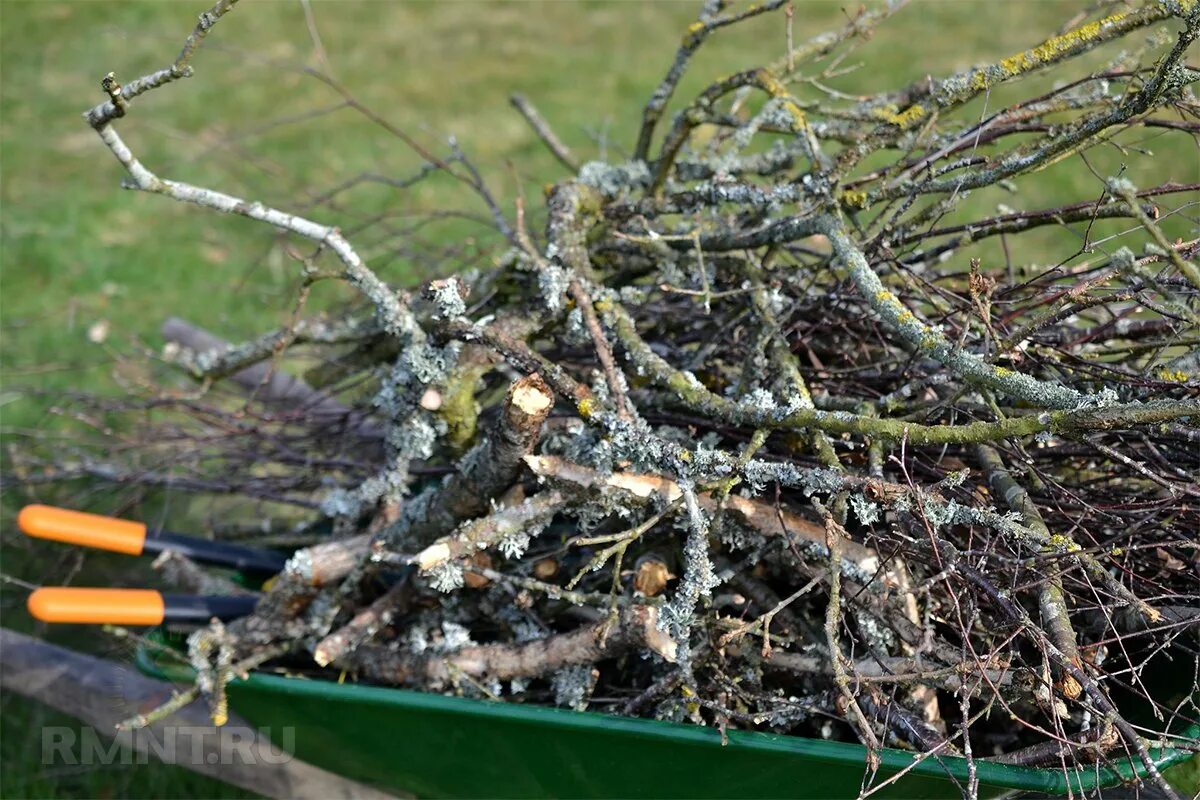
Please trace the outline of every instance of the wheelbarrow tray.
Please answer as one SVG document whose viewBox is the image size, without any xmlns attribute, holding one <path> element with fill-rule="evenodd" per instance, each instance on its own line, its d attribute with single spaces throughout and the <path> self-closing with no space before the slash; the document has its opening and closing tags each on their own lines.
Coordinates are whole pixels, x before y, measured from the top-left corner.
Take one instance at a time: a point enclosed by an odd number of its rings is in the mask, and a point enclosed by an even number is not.
<svg viewBox="0 0 1200 800">
<path fill-rule="evenodd" d="M 857 796 L 866 778 L 866 749 L 861 745 L 747 731 L 729 731 L 726 743 L 715 728 L 554 708 L 446 696 L 400 689 L 255 673 L 229 684 L 231 707 L 278 742 L 294 743 L 294 756 L 358 781 L 423 797 L 824 798 Z M 1112 767 L 1096 766 L 1064 773 L 1061 769 L 1020 767 L 977 760 L 975 764 L 981 797 L 997 797 L 1017 789 L 1062 794 L 1117 784 L 1141 773 L 1142 765 L 1116 758 Z M 889 748 L 880 752 L 881 768 L 870 785 L 877 787 L 902 771 L 903 775 L 872 794 L 879 797 L 959 798 L 969 776 L 965 758 L 919 755 Z M 147 646 L 138 651 L 137 664 L 143 672 L 166 680 L 191 680 L 188 669 L 158 663 Z M 1152 751 L 1160 770 L 1189 757 L 1184 750 Z M 1200 734 L 1195 725 L 1185 735 Z"/>
</svg>

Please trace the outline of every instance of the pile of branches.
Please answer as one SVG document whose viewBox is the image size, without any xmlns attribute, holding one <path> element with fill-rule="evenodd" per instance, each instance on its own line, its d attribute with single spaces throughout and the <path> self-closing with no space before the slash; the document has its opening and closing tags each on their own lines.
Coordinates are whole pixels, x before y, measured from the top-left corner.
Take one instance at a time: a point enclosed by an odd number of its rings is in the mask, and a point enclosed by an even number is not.
<svg viewBox="0 0 1200 800">
<path fill-rule="evenodd" d="M 89 477 L 253 498 L 263 516 L 219 532 L 271 545 L 303 544 L 248 617 L 190 636 L 197 686 L 175 704 L 203 696 L 220 709 L 225 681 L 254 666 L 488 698 L 864 742 L 872 756 L 884 746 L 1077 770 L 1129 759 L 1168 793 L 1150 751 L 1198 744 L 1172 735 L 1200 717 L 1189 693 L 1166 694 L 1143 677 L 1152 659 L 1167 660 L 1190 681 L 1197 668 L 1200 503 L 1200 292 L 1195 161 L 1158 186 L 1134 183 L 1152 161 L 1138 141 L 1180 139 L 1193 155 L 1200 116 L 1187 57 L 1200 29 L 1200 5 L 1186 2 L 1098 3 L 1050 39 L 1002 61 L 864 97 L 832 89 L 856 48 L 903 3 L 855 12 L 841 29 L 803 41 L 783 0 L 738 7 L 707 0 L 645 108 L 627 160 L 580 163 L 524 97 L 512 102 L 567 170 L 538 207 L 500 202 L 456 143 L 442 156 L 391 128 L 424 162 L 411 180 L 359 175 L 310 204 L 314 219 L 160 176 L 140 161 L 120 135 L 140 96 L 191 75 L 196 47 L 234 3 L 223 0 L 206 13 L 171 66 L 128 83 L 105 77 L 106 100 L 85 115 L 137 190 L 273 225 L 301 265 L 305 288 L 330 277 L 350 283 L 364 299 L 341 316 L 307 317 L 231 346 L 178 319 L 167 322 L 165 363 L 198 381 L 192 392 L 143 388 L 133 399 L 88 401 L 93 412 L 148 411 L 137 444 L 103 455 L 79 442 L 71 457 L 22 457 L 25 481 Z M 402 187 L 438 173 L 461 183 L 484 210 L 497 242 L 489 257 L 409 291 L 387 284 L 355 247 L 355 235 L 390 248 L 405 232 L 362 224 L 354 234 L 317 219 L 340 193 L 369 180 Z M 779 62 L 725 76 L 688 98 L 675 91 L 693 56 L 718 30 L 777 12 L 790 46 Z M 1068 204 L 1014 211 L 1003 204 L 1037 192 L 1040 171 L 1069 158 L 1083 169 L 1093 148 L 1125 147 L 1126 168 Z M 1023 263 L 1022 240 L 1051 231 L 1068 250 L 1051 266 Z M 212 591 L 228 584 L 175 558 L 165 565 L 171 580 Z M 1082 59 L 1085 71 L 1002 106 L 991 94 L 1050 82 Z M 385 124 L 330 77 L 311 69 L 358 111 Z M 1137 698 L 1151 712 L 1135 726 L 1126 709 Z"/>
</svg>

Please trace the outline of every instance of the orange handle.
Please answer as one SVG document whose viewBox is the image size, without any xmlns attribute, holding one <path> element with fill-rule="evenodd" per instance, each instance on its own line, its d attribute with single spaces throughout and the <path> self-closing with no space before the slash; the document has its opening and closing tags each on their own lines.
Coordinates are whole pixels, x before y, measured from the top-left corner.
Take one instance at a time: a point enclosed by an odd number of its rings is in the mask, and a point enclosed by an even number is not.
<svg viewBox="0 0 1200 800">
<path fill-rule="evenodd" d="M 163 623 L 165 608 L 163 596 L 156 590 L 130 589 L 57 588 L 39 588 L 28 597 L 27 607 L 32 616 L 41 621 L 54 623 L 109 624 L 137 626 L 154 626 Z"/>
<path fill-rule="evenodd" d="M 42 505 L 30 505 L 23 508 L 18 516 L 18 526 L 28 536 L 133 555 L 141 555 L 147 530 L 146 524 L 116 518 L 86 513 Z"/>
</svg>

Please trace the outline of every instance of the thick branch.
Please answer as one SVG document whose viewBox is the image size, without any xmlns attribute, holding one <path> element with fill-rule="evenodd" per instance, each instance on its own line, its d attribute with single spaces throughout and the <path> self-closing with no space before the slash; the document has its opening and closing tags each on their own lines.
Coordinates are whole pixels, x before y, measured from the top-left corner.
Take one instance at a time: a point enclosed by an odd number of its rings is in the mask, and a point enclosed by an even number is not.
<svg viewBox="0 0 1200 800">
<path fill-rule="evenodd" d="M 507 680 L 540 676 L 571 666 L 587 665 L 641 648 L 650 649 L 668 661 L 674 660 L 675 643 L 657 627 L 658 611 L 652 606 L 632 606 L 621 610 L 615 622 L 605 620 L 568 632 L 521 644 L 497 644 L 467 647 L 444 655 L 415 655 L 374 647 L 359 648 L 348 667 L 355 670 L 361 678 L 378 683 L 435 686 L 450 686 L 461 676 L 469 678 Z"/>
</svg>

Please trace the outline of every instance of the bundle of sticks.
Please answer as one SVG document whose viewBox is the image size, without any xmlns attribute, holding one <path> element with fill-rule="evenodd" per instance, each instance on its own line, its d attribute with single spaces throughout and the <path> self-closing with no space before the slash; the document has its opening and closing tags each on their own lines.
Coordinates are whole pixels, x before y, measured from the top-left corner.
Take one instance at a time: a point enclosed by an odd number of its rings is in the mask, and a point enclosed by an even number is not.
<svg viewBox="0 0 1200 800">
<path fill-rule="evenodd" d="M 385 282 L 337 226 L 152 173 L 118 135 L 140 96 L 190 74 L 197 45 L 234 4 L 223 0 L 203 16 L 175 63 L 128 84 L 106 77 L 107 100 L 85 116 L 137 189 L 262 222 L 317 248 L 303 256 L 304 279 L 342 278 L 364 298 L 341 317 L 309 317 L 233 346 L 173 319 L 165 363 L 197 380 L 203 391 L 86 401 L 100 411 L 151 410 L 153 459 L 25 454 L 27 481 L 86 476 L 252 498 L 275 525 L 224 526 L 220 535 L 301 545 L 247 618 L 198 630 L 189 640 L 203 695 L 220 704 L 223 684 L 247 664 L 503 700 L 858 741 L 867 745 L 1077 769 L 1129 759 L 1168 792 L 1150 750 L 1197 745 L 1175 734 L 1199 718 L 1193 699 L 1200 603 L 1200 369 L 1196 162 L 1152 186 L 1135 183 L 1150 163 L 1133 144 L 1149 133 L 1191 149 L 1200 126 L 1188 55 L 1200 27 L 1200 4 L 1158 1 L 1084 12 L 1059 34 L 1005 60 L 867 96 L 832 89 L 851 52 L 904 3 L 857 11 L 840 30 L 793 42 L 778 62 L 721 77 L 692 98 L 675 92 L 693 56 L 716 31 L 765 15 L 794 16 L 782 0 L 742 6 L 707 0 L 648 103 L 628 161 L 580 163 L 526 98 L 513 103 L 568 171 L 536 210 L 522 199 L 507 211 L 454 141 L 445 157 L 419 149 L 426 173 L 453 175 L 487 210 L 497 242 L 492 261 L 405 291 Z M 1015 210 L 1001 204 L 1032 195 L 1049 166 L 1125 145 L 1126 168 L 1069 203 Z M 1145 678 L 1164 660 L 1187 678 L 1178 692 Z M 987 105 L 991 94 L 1050 83 L 1054 88 Z M 1023 262 L 1059 247 L 1049 267 Z"/>
</svg>

